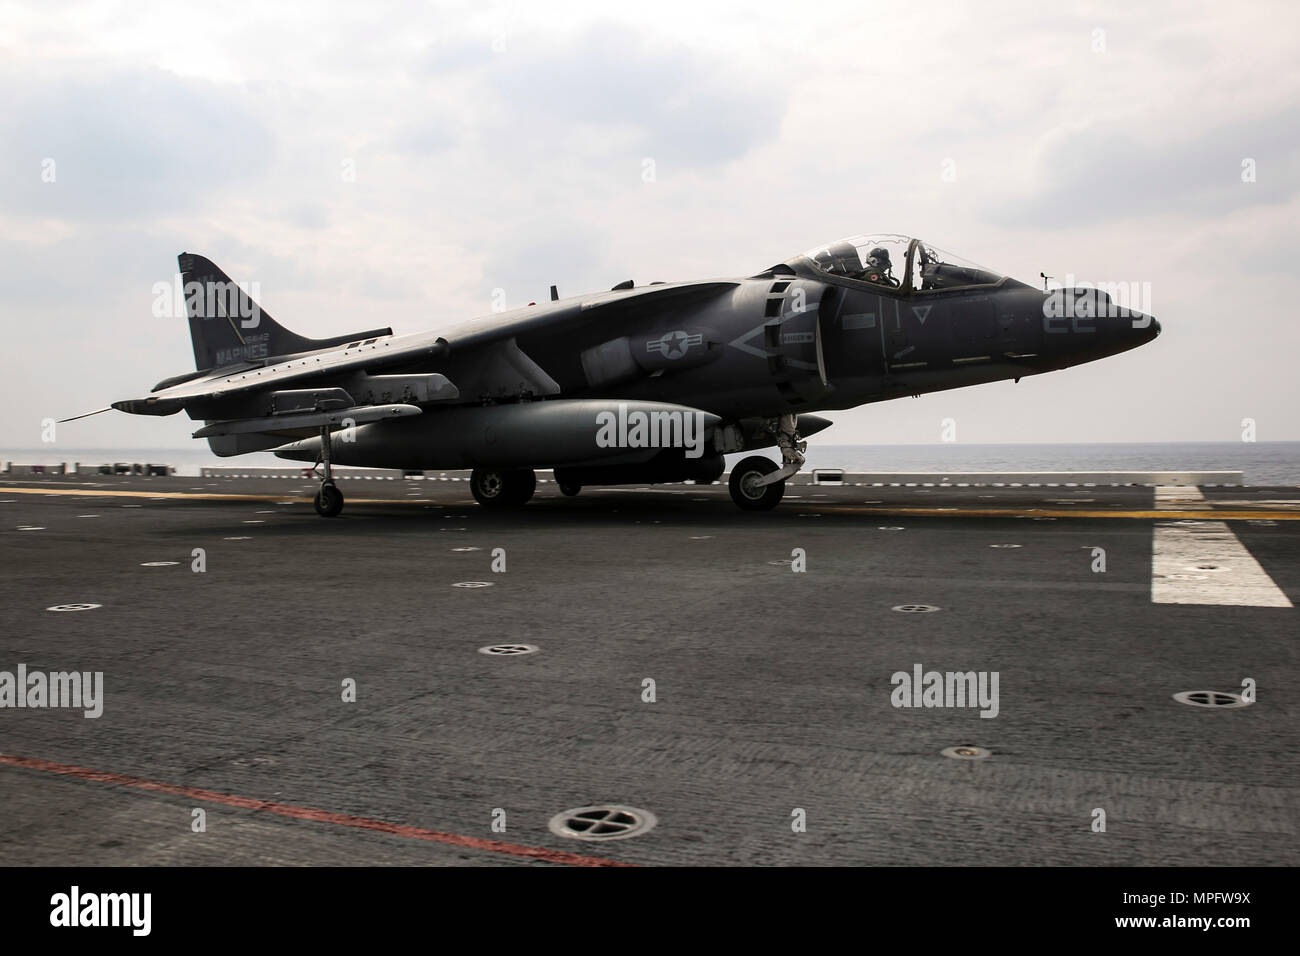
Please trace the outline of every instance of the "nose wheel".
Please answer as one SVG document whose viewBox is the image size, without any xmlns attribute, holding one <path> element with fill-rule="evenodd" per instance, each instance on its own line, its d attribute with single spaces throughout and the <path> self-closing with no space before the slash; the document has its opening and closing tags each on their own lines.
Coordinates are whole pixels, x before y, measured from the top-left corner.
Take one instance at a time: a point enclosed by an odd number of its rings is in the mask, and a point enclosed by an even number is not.
<svg viewBox="0 0 1300 956">
<path fill-rule="evenodd" d="M 769 510 L 775 507 L 784 496 L 785 478 L 760 484 L 768 476 L 779 470 L 777 465 L 768 458 L 760 456 L 752 456 L 742 460 L 732 469 L 729 482 L 729 490 L 734 502 L 743 510 L 756 511 Z"/>
<path fill-rule="evenodd" d="M 344 497 L 333 481 L 330 456 L 331 446 L 331 436 L 327 425 L 320 428 L 321 448 L 321 463 L 323 467 L 323 475 L 320 487 L 314 498 L 314 508 L 321 517 L 335 517 L 343 510 Z"/>
</svg>

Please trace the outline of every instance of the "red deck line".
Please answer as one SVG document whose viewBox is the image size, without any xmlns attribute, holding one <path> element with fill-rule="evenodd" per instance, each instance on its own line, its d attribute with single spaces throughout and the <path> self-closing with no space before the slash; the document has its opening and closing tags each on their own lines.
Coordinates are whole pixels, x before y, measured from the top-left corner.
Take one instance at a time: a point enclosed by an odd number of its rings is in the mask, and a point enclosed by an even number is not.
<svg viewBox="0 0 1300 956">
<path fill-rule="evenodd" d="M 362 817 L 229 794 L 135 777 L 119 773 L 58 763 L 37 758 L 0 754 L 0 764 L 102 783 L 113 784 L 256 811 L 268 812 L 280 816 L 380 832 L 408 838 L 568 865 L 595 867 L 622 867 L 634 865 L 608 859 L 460 835 Z"/>
</svg>

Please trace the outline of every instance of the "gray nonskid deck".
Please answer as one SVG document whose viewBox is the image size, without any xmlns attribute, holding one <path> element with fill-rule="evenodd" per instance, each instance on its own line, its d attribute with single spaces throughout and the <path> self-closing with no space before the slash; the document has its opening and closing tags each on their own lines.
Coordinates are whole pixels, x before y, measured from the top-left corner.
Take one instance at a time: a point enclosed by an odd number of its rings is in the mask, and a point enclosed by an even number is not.
<svg viewBox="0 0 1300 956">
<path fill-rule="evenodd" d="M 492 514 L 475 506 L 464 483 L 341 478 L 349 503 L 338 520 L 314 515 L 308 479 L 13 475 L 0 482 L 1 669 L 103 671 L 104 714 L 95 721 L 69 710 L 0 708 L 3 754 L 39 764 L 0 763 L 0 854 L 7 864 L 413 863 L 534 864 L 560 861 L 493 850 L 485 841 L 641 864 L 1296 864 L 1295 713 L 1285 696 L 1296 683 L 1295 609 L 1152 603 L 1152 521 L 1150 488 L 795 486 L 775 513 L 741 514 L 721 486 L 589 489 L 569 500 L 548 484 L 522 513 Z M 1297 488 L 1205 488 L 1203 508 L 1225 508 L 1233 532 L 1292 603 L 1300 599 L 1300 527 L 1293 519 Z M 999 716 L 988 720 L 972 709 L 893 707 L 891 674 L 923 669 L 1000 673 Z M 553 813 L 597 802 L 646 808 L 660 821 L 645 835 L 603 844 L 562 838 L 546 828 Z M 1244 708 L 1199 711 L 1171 700 L 1178 690 L 1240 691 L 1245 677 L 1256 682 L 1259 702 Z M 538 645 L 537 654 L 493 659 L 478 648 L 507 641 Z M 954 744 L 988 748 L 987 760 L 957 761 L 939 753 Z M 317 818 L 276 815 L 250 800 L 318 812 Z M 103 605 L 80 613 L 44 610 L 77 601 Z M 346 819 L 392 823 L 398 832 L 376 832 Z M 897 613 L 901 604 L 938 605 L 935 613 Z M 193 809 L 206 811 L 207 832 L 192 833 Z M 356 703 L 340 700 L 345 679 L 356 680 Z M 806 574 L 790 570 L 797 548 L 807 557 Z M 194 548 L 203 549 L 207 571 L 192 572 Z M 1107 571 L 1092 571 L 1096 548 L 1105 549 Z M 506 572 L 491 570 L 496 548 L 504 549 Z M 1096 809 L 1105 810 L 1106 832 L 1093 832 Z M 496 809 L 505 812 L 506 832 L 491 828 Z"/>
</svg>

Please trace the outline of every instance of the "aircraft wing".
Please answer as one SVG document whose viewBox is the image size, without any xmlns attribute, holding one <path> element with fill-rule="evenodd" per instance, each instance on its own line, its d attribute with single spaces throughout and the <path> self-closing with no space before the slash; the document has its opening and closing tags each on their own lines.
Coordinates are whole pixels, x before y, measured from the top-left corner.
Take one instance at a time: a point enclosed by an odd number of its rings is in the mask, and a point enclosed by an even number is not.
<svg viewBox="0 0 1300 956">
<path fill-rule="evenodd" d="M 622 289 L 522 309 L 464 323 L 446 331 L 382 337 L 339 349 L 287 356 L 264 365 L 245 362 L 238 366 L 165 380 L 148 397 L 114 402 L 112 408 L 134 414 L 171 415 L 193 404 L 204 404 L 250 392 L 273 392 L 289 387 L 337 380 L 360 374 L 376 374 L 392 368 L 436 367 L 439 359 L 453 356 L 471 358 L 481 350 L 485 366 L 501 360 L 514 370 L 532 363 L 513 343 L 514 336 L 593 320 L 608 321 L 637 317 L 653 311 L 679 307 L 721 295 L 738 285 L 733 281 L 649 285 L 640 289 Z M 544 395 L 553 392 L 544 371 L 534 366 L 523 377 L 540 385 L 536 390 Z M 456 398 L 456 389 L 443 389 L 441 397 Z"/>
<path fill-rule="evenodd" d="M 378 372 L 388 368 L 407 365 L 446 354 L 449 344 L 440 336 L 427 334 L 378 340 L 372 344 L 321 353 L 311 353 L 269 365 L 255 366 L 244 365 L 238 368 L 160 388 L 145 398 L 115 402 L 111 407 L 134 414 L 170 415 L 195 402 L 214 400 L 250 391 L 277 390 L 284 386 L 352 374 Z"/>
<path fill-rule="evenodd" d="M 476 346 L 504 340 L 520 334 L 592 320 L 607 321 L 636 318 L 651 312 L 677 308 L 719 296 L 737 287 L 739 283 L 732 281 L 701 282 L 651 285 L 635 289 L 618 289 L 504 313 L 498 317 L 472 320 L 443 332 L 442 336 L 456 352 Z"/>
</svg>

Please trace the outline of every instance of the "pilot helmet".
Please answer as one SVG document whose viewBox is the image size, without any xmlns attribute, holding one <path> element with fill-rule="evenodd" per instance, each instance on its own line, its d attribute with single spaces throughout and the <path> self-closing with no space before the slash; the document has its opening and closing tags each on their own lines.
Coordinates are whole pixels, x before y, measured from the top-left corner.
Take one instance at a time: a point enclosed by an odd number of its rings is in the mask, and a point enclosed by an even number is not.
<svg viewBox="0 0 1300 956">
<path fill-rule="evenodd" d="M 876 247 L 871 249 L 868 255 L 868 260 L 873 261 L 881 266 L 887 267 L 891 266 L 891 264 L 888 250 L 882 247 Z"/>
</svg>

